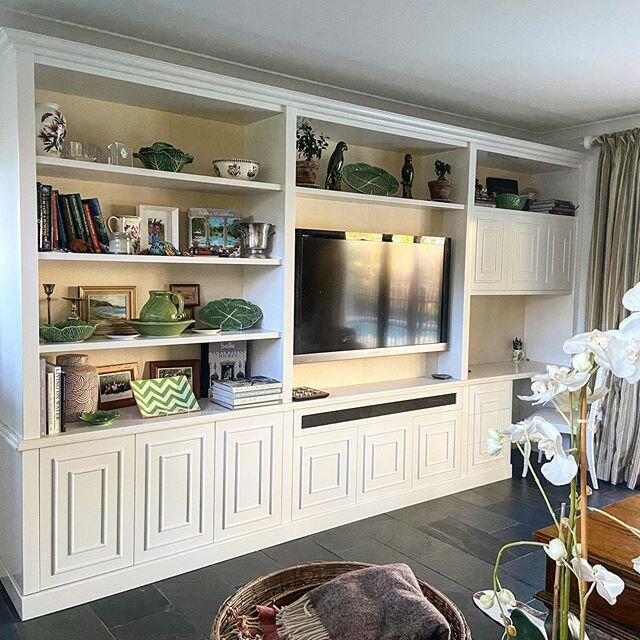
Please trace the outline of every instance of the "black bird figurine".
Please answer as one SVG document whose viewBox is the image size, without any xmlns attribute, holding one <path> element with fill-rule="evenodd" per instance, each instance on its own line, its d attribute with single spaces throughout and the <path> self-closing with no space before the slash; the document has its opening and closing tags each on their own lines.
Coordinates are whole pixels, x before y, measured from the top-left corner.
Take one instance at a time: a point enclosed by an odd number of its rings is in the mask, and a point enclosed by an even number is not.
<svg viewBox="0 0 640 640">
<path fill-rule="evenodd" d="M 340 141 L 336 146 L 329 160 L 325 185 L 325 189 L 341 191 L 342 170 L 344 163 L 344 152 L 348 150 L 347 144 L 344 141 Z"/>
<path fill-rule="evenodd" d="M 414 176 L 414 168 L 412 162 L 412 154 L 405 154 L 404 160 L 404 164 L 401 171 L 401 181 L 403 188 L 403 193 L 402 197 L 412 199 L 412 187 Z"/>
</svg>

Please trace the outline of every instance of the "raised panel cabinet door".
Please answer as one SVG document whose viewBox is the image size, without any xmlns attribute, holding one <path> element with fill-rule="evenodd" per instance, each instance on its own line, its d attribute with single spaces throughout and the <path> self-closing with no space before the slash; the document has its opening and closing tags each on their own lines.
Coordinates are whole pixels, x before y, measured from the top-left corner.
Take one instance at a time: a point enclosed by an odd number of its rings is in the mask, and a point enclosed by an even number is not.
<svg viewBox="0 0 640 640">
<path fill-rule="evenodd" d="M 507 222 L 498 218 L 478 216 L 475 221 L 474 264 L 474 281 L 473 288 L 477 290 L 503 290 L 507 288 L 505 244 L 507 240 Z"/>
<path fill-rule="evenodd" d="M 283 430 L 285 420 L 280 413 L 265 416 L 237 419 L 216 423 L 215 503 L 214 540 L 238 536 L 275 526 L 282 521 Z"/>
<path fill-rule="evenodd" d="M 507 409 L 490 411 L 474 415 L 470 417 L 471 432 L 470 457 L 469 465 L 471 471 L 478 471 L 485 465 L 493 463 L 503 459 L 508 455 L 509 447 L 505 446 L 500 454 L 493 456 L 489 455 L 487 448 L 487 442 L 490 429 L 502 430 L 511 423 L 511 412 Z"/>
<path fill-rule="evenodd" d="M 392 419 L 359 427 L 358 432 L 359 442 L 358 499 L 365 500 L 374 499 L 380 496 L 404 491 L 410 488 L 411 483 L 409 450 L 411 450 L 411 418 L 396 416 Z"/>
<path fill-rule="evenodd" d="M 168 431 L 136 435 L 136 532 L 135 559 L 136 563 L 164 556 L 213 542 L 213 423 Z"/>
<path fill-rule="evenodd" d="M 504 409 L 511 409 L 512 384 L 509 380 L 504 382 L 482 383 L 469 386 L 469 410 L 470 414 L 477 414 L 489 412 L 493 412 Z"/>
<path fill-rule="evenodd" d="M 571 290 L 573 279 L 573 261 L 574 229 L 575 223 L 573 219 L 549 220 L 547 231 L 547 243 L 545 288 L 552 290 Z"/>
<path fill-rule="evenodd" d="M 294 462 L 293 466 L 294 490 L 293 519 L 302 518 L 354 504 L 356 500 L 356 453 L 357 433 L 356 429 L 348 429 L 335 432 L 311 435 L 297 438 L 294 444 Z"/>
<path fill-rule="evenodd" d="M 431 416 L 422 416 L 414 418 L 414 438 L 418 439 L 414 445 L 416 464 L 413 477 L 413 486 L 417 487 L 430 484 L 439 481 L 455 478 L 461 476 L 461 454 L 460 450 L 461 428 L 461 412 L 453 412 Z"/>
<path fill-rule="evenodd" d="M 541 221 L 516 219 L 511 222 L 510 245 L 510 259 L 508 269 L 508 289 L 522 291 L 543 289 L 543 284 L 545 269 L 545 261 L 542 249 L 544 238 L 545 225 Z"/>
<path fill-rule="evenodd" d="M 134 435 L 42 449 L 40 453 L 40 494 L 41 588 L 47 588 L 79 580 L 129 566 L 133 563 L 134 451 Z"/>
</svg>

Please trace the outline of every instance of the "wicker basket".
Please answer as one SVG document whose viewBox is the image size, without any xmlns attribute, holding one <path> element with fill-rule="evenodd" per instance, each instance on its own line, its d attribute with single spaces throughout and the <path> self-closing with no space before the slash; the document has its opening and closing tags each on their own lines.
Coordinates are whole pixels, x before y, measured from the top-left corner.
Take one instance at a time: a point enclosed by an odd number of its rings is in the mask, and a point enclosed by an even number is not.
<svg viewBox="0 0 640 640">
<path fill-rule="evenodd" d="M 346 572 L 371 566 L 367 564 L 355 562 L 323 562 L 306 564 L 288 568 L 257 578 L 240 589 L 223 603 L 214 621 L 210 636 L 211 640 L 227 640 L 234 637 L 235 623 L 235 616 L 253 613 L 257 604 L 283 606 L 291 603 L 308 591 Z M 425 596 L 443 615 L 451 627 L 451 640 L 471 640 L 470 630 L 460 610 L 447 597 L 424 582 L 417 580 Z"/>
</svg>

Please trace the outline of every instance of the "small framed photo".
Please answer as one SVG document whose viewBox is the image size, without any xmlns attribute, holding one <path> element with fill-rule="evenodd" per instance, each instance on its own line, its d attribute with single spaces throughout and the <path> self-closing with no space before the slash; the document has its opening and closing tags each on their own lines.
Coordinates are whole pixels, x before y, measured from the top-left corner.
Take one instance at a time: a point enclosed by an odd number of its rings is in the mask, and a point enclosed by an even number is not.
<svg viewBox="0 0 640 640">
<path fill-rule="evenodd" d="M 150 378 L 165 378 L 185 375 L 188 380 L 196 397 L 199 398 L 200 384 L 200 360 L 196 359 L 190 360 L 181 360 L 153 361 L 149 363 Z"/>
<path fill-rule="evenodd" d="M 194 307 L 200 305 L 200 284 L 170 284 L 169 287 L 170 291 L 178 293 L 182 295 L 184 299 L 184 303 L 185 307 Z"/>
<path fill-rule="evenodd" d="M 138 363 L 125 363 L 127 364 L 107 365 L 97 367 L 99 382 L 99 392 L 98 403 L 100 409 L 111 409 L 124 407 L 136 404 L 131 387 L 131 382 L 138 379 Z"/>
<path fill-rule="evenodd" d="M 114 329 L 116 325 L 126 320 L 135 318 L 137 314 L 136 286 L 78 286 L 78 296 L 82 301 L 80 308 L 82 319 L 86 321 L 94 321 L 99 323 L 96 331 L 96 335 L 103 335 Z"/>
<path fill-rule="evenodd" d="M 179 208 L 167 207 L 152 205 L 137 205 L 137 214 L 140 218 L 140 250 L 147 250 L 150 246 L 159 242 L 169 242 L 179 250 Z"/>
</svg>

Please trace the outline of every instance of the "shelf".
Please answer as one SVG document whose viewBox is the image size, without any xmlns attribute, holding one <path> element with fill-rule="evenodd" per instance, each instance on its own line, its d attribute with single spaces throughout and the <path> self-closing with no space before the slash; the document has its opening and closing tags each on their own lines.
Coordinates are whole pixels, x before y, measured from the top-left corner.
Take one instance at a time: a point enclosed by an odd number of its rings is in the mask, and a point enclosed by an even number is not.
<svg viewBox="0 0 640 640">
<path fill-rule="evenodd" d="M 245 340 L 250 341 L 276 339 L 280 338 L 280 332 L 261 329 L 248 329 L 243 331 L 227 331 L 216 334 L 195 334 L 188 331 L 179 336 L 171 337 L 139 337 L 133 340 L 111 340 L 107 338 L 98 337 L 79 343 L 40 343 L 39 348 L 39 354 L 45 354 L 67 352 L 80 352 L 102 350 L 141 348 L 190 344 L 196 344 Z"/>
<path fill-rule="evenodd" d="M 561 214 L 530 211 L 483 206 L 477 205 L 473 207 L 474 212 L 478 213 L 490 212 L 496 212 L 505 215 L 513 215 L 515 214 L 536 217 L 542 216 L 575 220 L 576 216 L 563 215 Z"/>
<path fill-rule="evenodd" d="M 242 265 L 254 267 L 267 266 L 277 266 L 282 264 L 282 260 L 278 258 L 255 259 L 251 258 L 227 258 L 211 256 L 195 256 L 191 257 L 181 256 L 124 255 L 114 254 L 69 253 L 53 251 L 51 252 L 39 252 L 38 257 L 39 261 L 50 262 L 72 262 L 101 263 L 105 262 L 114 263 L 149 264 L 159 264 L 212 265 Z"/>
<path fill-rule="evenodd" d="M 540 362 L 524 360 L 526 361 L 516 362 L 511 361 L 480 364 L 469 364 L 468 381 L 488 381 L 492 379 L 505 380 L 525 379 L 529 378 L 533 375 L 546 372 L 546 364 Z"/>
<path fill-rule="evenodd" d="M 282 191 L 282 185 L 274 183 L 238 180 L 184 173 L 165 172 L 142 168 L 113 165 L 42 156 L 37 156 L 36 160 L 38 177 L 62 178 L 160 188 L 242 195 L 264 191 L 269 192 Z"/>
<path fill-rule="evenodd" d="M 327 200 L 337 202 L 347 202 L 362 203 L 380 205 L 390 205 L 398 207 L 415 208 L 428 208 L 446 210 L 463 210 L 466 206 L 458 203 L 431 201 L 433 200 L 407 199 L 399 197 L 380 196 L 350 192 L 342 191 L 334 191 L 322 189 L 317 189 L 305 187 L 296 187 L 296 195 L 299 197 Z"/>
</svg>

